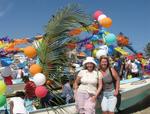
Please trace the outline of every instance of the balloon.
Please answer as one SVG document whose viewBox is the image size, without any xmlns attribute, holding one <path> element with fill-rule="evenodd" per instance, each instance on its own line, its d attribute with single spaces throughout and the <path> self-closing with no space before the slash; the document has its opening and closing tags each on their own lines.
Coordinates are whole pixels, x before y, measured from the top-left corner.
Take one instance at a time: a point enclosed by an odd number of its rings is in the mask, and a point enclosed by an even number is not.
<svg viewBox="0 0 150 114">
<path fill-rule="evenodd" d="M 97 54 L 98 49 L 94 49 L 92 53 L 93 56 L 96 57 L 96 52 Z"/>
<path fill-rule="evenodd" d="M 0 95 L 6 92 L 6 85 L 1 79 L 0 82 Z"/>
<path fill-rule="evenodd" d="M 112 21 L 111 18 L 107 17 L 105 18 L 103 18 L 103 19 L 99 21 L 101 26 L 106 27 L 104 28 L 108 28 L 112 25 Z"/>
<path fill-rule="evenodd" d="M 98 10 L 93 14 L 93 18 L 96 20 L 97 20 L 99 16 L 103 14 L 103 12 L 99 10 Z"/>
<path fill-rule="evenodd" d="M 114 46 L 113 45 L 109 45 L 108 50 L 108 54 L 111 55 L 113 54 L 114 50 Z"/>
<path fill-rule="evenodd" d="M 42 85 L 46 82 L 46 78 L 45 75 L 41 73 L 38 73 L 34 75 L 33 80 L 37 87 L 38 86 Z"/>
<path fill-rule="evenodd" d="M 91 50 L 92 50 L 94 46 L 91 44 L 87 44 L 85 45 L 86 49 Z"/>
<path fill-rule="evenodd" d="M 103 14 L 98 17 L 98 21 L 100 21 L 108 16 L 105 15 Z"/>
<path fill-rule="evenodd" d="M 35 57 L 37 53 L 36 54 L 36 49 L 31 46 L 27 46 L 29 47 L 24 48 L 24 53 L 27 57 L 31 58 Z"/>
<path fill-rule="evenodd" d="M 42 98 L 46 96 L 48 92 L 49 91 L 45 88 L 47 87 L 41 86 L 37 86 L 39 87 L 36 87 L 35 91 L 35 95 L 40 98 Z"/>
<path fill-rule="evenodd" d="M 100 50 L 104 50 L 107 54 L 108 52 L 108 46 L 107 45 L 103 45 L 99 47 Z"/>
<path fill-rule="evenodd" d="M 99 59 L 100 59 L 100 57 L 104 55 L 105 57 L 107 54 L 108 53 L 104 50 L 98 50 L 96 53 L 96 58 Z"/>
<path fill-rule="evenodd" d="M 116 36 L 113 34 L 111 33 L 105 36 L 105 41 L 107 44 L 111 44 L 115 42 L 116 40 Z"/>
<path fill-rule="evenodd" d="M 103 55 L 105 55 L 105 57 L 108 53 L 108 49 L 107 45 L 102 45 L 101 47 L 100 45 L 98 52 L 97 50 L 96 55 L 97 59 L 98 59 Z"/>
<path fill-rule="evenodd" d="M 6 96 L 2 95 L 0 95 L 0 107 L 4 106 L 6 102 Z"/>
<path fill-rule="evenodd" d="M 30 68 L 29 70 L 32 76 L 33 76 L 38 73 L 42 72 L 42 67 L 41 66 L 37 64 L 33 64 Z"/>
</svg>

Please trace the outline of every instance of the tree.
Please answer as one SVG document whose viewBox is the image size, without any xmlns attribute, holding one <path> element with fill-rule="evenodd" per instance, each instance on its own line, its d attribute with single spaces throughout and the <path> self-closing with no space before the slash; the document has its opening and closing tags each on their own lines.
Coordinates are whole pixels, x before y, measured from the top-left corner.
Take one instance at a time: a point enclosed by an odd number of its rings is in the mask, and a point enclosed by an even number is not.
<svg viewBox="0 0 150 114">
<path fill-rule="evenodd" d="M 150 57 L 150 41 L 146 46 L 144 50 L 146 55 L 146 56 Z"/>
</svg>

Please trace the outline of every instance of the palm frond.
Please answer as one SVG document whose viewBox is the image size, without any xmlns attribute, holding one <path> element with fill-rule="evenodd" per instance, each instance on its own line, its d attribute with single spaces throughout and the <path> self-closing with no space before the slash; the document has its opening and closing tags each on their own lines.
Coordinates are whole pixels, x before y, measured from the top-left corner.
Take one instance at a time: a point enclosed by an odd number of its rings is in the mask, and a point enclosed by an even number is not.
<svg viewBox="0 0 150 114">
<path fill-rule="evenodd" d="M 51 18 L 46 26 L 45 30 L 45 34 L 43 39 L 42 42 L 40 42 L 37 49 L 38 51 L 38 56 L 41 64 L 43 68 L 43 73 L 47 76 L 54 72 L 63 72 L 59 69 L 58 71 L 58 67 L 62 67 L 62 71 L 64 66 L 67 66 L 67 58 L 65 54 L 66 48 L 65 49 L 65 44 L 70 41 L 73 40 L 68 34 L 69 31 L 75 28 L 84 27 L 86 28 L 91 22 L 89 17 L 81 10 L 77 4 L 71 4 L 73 5 L 68 5 L 68 6 L 60 10 Z M 52 67 L 49 67 L 48 64 L 51 64 Z"/>
</svg>

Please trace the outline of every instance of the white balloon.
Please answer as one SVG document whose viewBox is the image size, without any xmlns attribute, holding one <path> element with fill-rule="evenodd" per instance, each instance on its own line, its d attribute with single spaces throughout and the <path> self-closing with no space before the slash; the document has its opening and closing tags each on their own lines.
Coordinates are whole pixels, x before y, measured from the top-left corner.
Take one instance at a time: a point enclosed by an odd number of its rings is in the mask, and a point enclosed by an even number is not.
<svg viewBox="0 0 150 114">
<path fill-rule="evenodd" d="M 99 58 L 104 55 L 105 56 L 106 56 L 108 52 L 104 50 L 98 50 L 96 53 L 96 54 L 97 59 L 101 59 Z"/>
<path fill-rule="evenodd" d="M 107 45 L 103 45 L 98 48 L 101 50 L 107 51 L 105 52 L 108 53 L 108 46 Z"/>
<path fill-rule="evenodd" d="M 108 16 L 105 15 L 103 14 L 98 17 L 98 21 L 100 21 Z"/>
<path fill-rule="evenodd" d="M 42 85 L 46 82 L 46 78 L 45 75 L 41 73 L 38 73 L 33 76 L 33 80 L 37 87 L 38 86 Z"/>
</svg>

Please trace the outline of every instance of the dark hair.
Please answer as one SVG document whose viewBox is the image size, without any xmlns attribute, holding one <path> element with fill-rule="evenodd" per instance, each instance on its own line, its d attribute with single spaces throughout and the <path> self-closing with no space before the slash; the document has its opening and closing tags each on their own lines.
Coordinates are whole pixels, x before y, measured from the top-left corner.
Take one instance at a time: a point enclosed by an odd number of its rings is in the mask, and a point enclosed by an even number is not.
<svg viewBox="0 0 150 114">
<path fill-rule="evenodd" d="M 16 97 L 25 97 L 25 93 L 22 91 L 18 91 L 15 93 Z"/>
<path fill-rule="evenodd" d="M 61 82 L 63 85 L 67 83 L 68 81 L 69 83 L 69 80 L 65 74 L 62 78 L 61 76 Z"/>
<path fill-rule="evenodd" d="M 29 77 L 28 76 L 24 76 L 23 75 L 22 80 L 25 82 L 29 81 Z"/>
<path fill-rule="evenodd" d="M 99 69 L 101 69 L 101 63 L 102 59 L 106 59 L 108 64 L 107 63 L 107 67 L 108 69 L 110 65 L 109 58 L 110 57 L 105 56 L 101 56 L 99 60 Z"/>
</svg>

